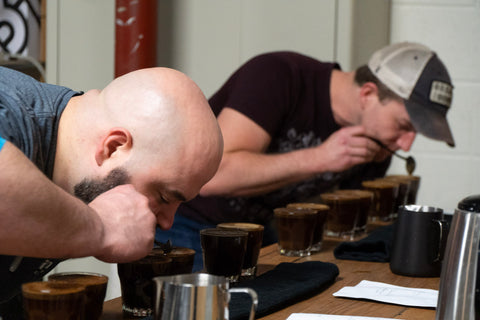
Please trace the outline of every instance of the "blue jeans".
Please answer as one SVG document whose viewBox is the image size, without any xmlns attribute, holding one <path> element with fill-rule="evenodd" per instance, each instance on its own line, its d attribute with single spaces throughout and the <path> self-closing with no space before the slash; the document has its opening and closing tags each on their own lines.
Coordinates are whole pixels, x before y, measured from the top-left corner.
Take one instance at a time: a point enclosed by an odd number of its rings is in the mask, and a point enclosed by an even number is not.
<svg viewBox="0 0 480 320">
<path fill-rule="evenodd" d="M 165 244 L 169 239 L 174 246 L 191 248 L 196 252 L 194 260 L 193 272 L 197 272 L 203 270 L 203 262 L 202 249 L 200 239 L 200 230 L 208 228 L 215 228 L 216 224 L 201 223 L 176 214 L 171 229 L 167 230 L 162 230 L 157 227 L 155 239 Z M 264 246 L 274 243 L 277 241 L 276 231 L 272 221 L 271 223 L 264 226 L 263 245 Z"/>
</svg>

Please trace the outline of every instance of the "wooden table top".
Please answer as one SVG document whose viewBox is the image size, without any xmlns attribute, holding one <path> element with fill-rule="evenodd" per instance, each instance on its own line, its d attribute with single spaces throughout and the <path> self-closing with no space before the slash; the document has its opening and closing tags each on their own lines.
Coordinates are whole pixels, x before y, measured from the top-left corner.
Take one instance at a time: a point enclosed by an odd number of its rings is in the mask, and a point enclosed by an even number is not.
<svg viewBox="0 0 480 320">
<path fill-rule="evenodd" d="M 341 241 L 331 238 L 325 238 L 322 251 L 308 257 L 287 257 L 279 254 L 277 244 L 262 248 L 259 260 L 258 269 L 259 274 L 266 272 L 282 262 L 294 262 L 317 261 L 330 262 L 337 265 L 340 272 L 334 284 L 319 294 L 259 319 L 264 320 L 286 320 L 291 313 L 310 313 L 378 317 L 412 320 L 424 320 L 435 319 L 435 310 L 431 308 L 415 308 L 358 299 L 338 298 L 331 295 L 345 286 L 355 286 L 362 280 L 378 281 L 390 284 L 409 287 L 435 289 L 439 289 L 439 278 L 421 278 L 396 275 L 391 272 L 388 263 L 364 262 L 336 259 L 333 254 L 333 250 Z M 101 320 L 128 319 L 122 316 L 121 305 L 121 298 L 105 301 Z"/>
</svg>

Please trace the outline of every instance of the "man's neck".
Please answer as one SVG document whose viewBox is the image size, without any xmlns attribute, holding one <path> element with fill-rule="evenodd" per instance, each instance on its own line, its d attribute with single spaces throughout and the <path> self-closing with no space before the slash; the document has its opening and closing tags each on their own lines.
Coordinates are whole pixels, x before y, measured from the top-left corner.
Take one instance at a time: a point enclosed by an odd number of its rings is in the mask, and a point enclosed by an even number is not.
<svg viewBox="0 0 480 320">
<path fill-rule="evenodd" d="M 55 159 L 53 175 L 53 182 L 70 193 L 72 187 L 68 183 L 70 175 L 68 168 L 72 164 L 69 164 L 73 154 L 73 146 L 78 138 L 71 134 L 76 131 L 76 125 L 81 120 L 77 119 L 75 120 L 75 114 L 78 101 L 83 96 L 75 96 L 70 99 L 61 115 L 58 128 L 57 138 Z"/>
<path fill-rule="evenodd" d="M 331 78 L 330 91 L 332 112 L 336 123 L 342 127 L 352 125 L 358 124 L 360 116 L 360 108 L 358 99 L 360 87 L 355 84 L 354 79 L 354 72 L 345 72 L 338 70 L 333 70 Z"/>
</svg>

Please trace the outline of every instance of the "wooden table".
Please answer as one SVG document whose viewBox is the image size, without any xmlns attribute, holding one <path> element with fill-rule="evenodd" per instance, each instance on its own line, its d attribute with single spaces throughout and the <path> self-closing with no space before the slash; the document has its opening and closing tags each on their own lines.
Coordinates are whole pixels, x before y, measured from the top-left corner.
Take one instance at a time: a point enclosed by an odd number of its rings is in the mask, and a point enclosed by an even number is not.
<svg viewBox="0 0 480 320">
<path fill-rule="evenodd" d="M 362 280 L 378 281 L 400 286 L 435 289 L 439 289 L 439 278 L 422 278 L 401 276 L 391 273 L 388 263 L 364 262 L 336 259 L 333 254 L 333 250 L 339 243 L 337 239 L 325 238 L 321 252 L 308 257 L 288 257 L 280 255 L 276 244 L 263 248 L 259 260 L 258 270 L 259 274 L 266 272 L 281 262 L 293 262 L 316 261 L 330 262 L 337 265 L 340 272 L 334 284 L 318 295 L 261 318 L 261 320 L 286 320 L 291 313 L 313 313 L 378 317 L 412 320 L 424 320 L 435 319 L 435 310 L 426 308 L 415 308 L 364 300 L 337 298 L 331 295 L 345 286 L 355 286 Z M 121 298 L 105 301 L 102 320 L 124 319 L 121 310 Z"/>
</svg>

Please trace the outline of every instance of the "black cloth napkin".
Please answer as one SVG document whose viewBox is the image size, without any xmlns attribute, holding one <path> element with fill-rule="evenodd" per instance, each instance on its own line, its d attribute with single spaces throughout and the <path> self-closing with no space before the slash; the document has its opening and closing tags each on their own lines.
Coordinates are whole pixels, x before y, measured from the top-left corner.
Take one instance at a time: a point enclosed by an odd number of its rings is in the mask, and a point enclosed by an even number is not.
<svg viewBox="0 0 480 320">
<path fill-rule="evenodd" d="M 334 264 L 316 261 L 308 261 L 301 263 L 281 263 L 272 270 L 265 273 L 252 280 L 243 281 L 237 284 L 236 287 L 249 288 L 255 290 L 258 296 L 258 305 L 256 313 L 256 318 L 262 317 L 305 299 L 321 292 L 331 285 L 335 280 L 339 273 L 338 267 Z M 249 295 L 241 293 L 232 293 L 229 308 L 230 320 L 239 320 L 248 319 L 251 305 L 251 299 Z"/>
<path fill-rule="evenodd" d="M 378 262 L 389 262 L 393 240 L 394 224 L 378 228 L 377 228 L 366 237 L 358 241 L 350 242 L 341 242 L 334 250 L 334 256 L 339 259 Z"/>
</svg>

